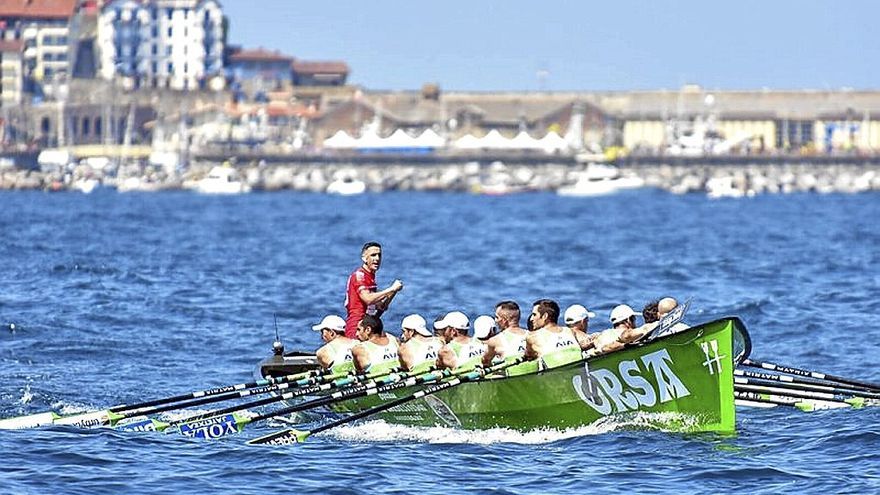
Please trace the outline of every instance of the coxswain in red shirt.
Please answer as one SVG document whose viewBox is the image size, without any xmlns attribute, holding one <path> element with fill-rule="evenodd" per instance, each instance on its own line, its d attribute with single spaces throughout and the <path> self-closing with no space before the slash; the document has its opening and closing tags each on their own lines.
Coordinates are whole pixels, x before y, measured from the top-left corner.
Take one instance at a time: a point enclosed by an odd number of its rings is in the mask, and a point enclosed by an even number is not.
<svg viewBox="0 0 880 495">
<path fill-rule="evenodd" d="M 375 279 L 375 275 L 380 267 L 382 255 L 381 245 L 376 242 L 368 242 L 362 247 L 361 257 L 363 264 L 350 275 L 347 284 L 345 307 L 347 313 L 345 331 L 346 337 L 356 338 L 358 324 L 366 313 L 378 317 L 385 311 L 397 293 L 403 289 L 403 284 L 400 280 L 396 280 L 386 289 L 378 291 Z"/>
</svg>

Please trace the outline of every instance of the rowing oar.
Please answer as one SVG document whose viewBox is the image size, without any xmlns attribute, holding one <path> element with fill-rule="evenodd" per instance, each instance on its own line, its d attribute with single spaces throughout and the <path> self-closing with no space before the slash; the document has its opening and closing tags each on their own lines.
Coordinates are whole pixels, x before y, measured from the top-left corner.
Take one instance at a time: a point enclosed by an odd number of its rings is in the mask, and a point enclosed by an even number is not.
<svg viewBox="0 0 880 495">
<path fill-rule="evenodd" d="M 306 386 L 316 380 L 338 379 L 342 374 L 326 375 L 324 370 L 314 370 L 306 372 L 278 377 L 271 377 L 261 380 L 209 389 L 132 404 L 115 406 L 102 410 L 63 416 L 51 411 L 0 420 L 0 429 L 17 429 L 32 428 L 51 424 L 79 426 L 84 427 L 112 424 L 129 417 L 155 413 L 235 398 L 242 392 L 229 392 L 262 389 L 271 386 Z M 189 402 L 182 402 L 192 399 L 197 400 Z M 163 407 L 159 407 L 167 404 L 173 405 Z"/>
<path fill-rule="evenodd" d="M 221 416 L 213 416 L 206 419 L 193 421 L 179 427 L 179 431 L 184 435 L 190 437 L 209 439 L 214 439 L 241 432 L 246 425 L 275 417 L 315 408 L 355 398 L 382 393 L 423 383 L 436 381 L 450 375 L 448 370 L 424 373 L 416 375 L 404 373 L 394 374 L 340 390 L 332 394 L 276 410 L 253 416 L 246 416 L 234 414 L 229 414 Z M 280 401 L 297 397 L 297 392 L 290 392 L 279 396 L 265 399 L 260 404 Z M 246 407 L 255 407 L 253 402 Z"/>
<path fill-rule="evenodd" d="M 523 362 L 523 357 L 509 362 L 505 362 L 485 369 L 479 368 L 475 370 L 454 375 L 449 380 L 431 385 L 412 394 L 363 411 L 347 417 L 336 420 L 307 431 L 302 431 L 291 428 L 253 439 L 246 443 L 251 444 L 285 445 L 304 442 L 311 435 L 370 416 L 420 398 L 451 388 L 463 383 L 476 381 L 489 374 Z"/>
<path fill-rule="evenodd" d="M 827 385 L 814 381 L 789 381 L 780 379 L 783 375 L 779 375 L 760 373 L 754 373 L 741 370 L 734 370 L 734 384 L 749 384 L 783 388 L 797 390 L 802 390 L 820 392 L 825 392 L 835 394 L 845 394 L 860 397 L 875 399 L 880 399 L 880 393 L 872 392 L 856 388 L 851 388 L 843 386 L 839 387 L 831 385 Z"/>
<path fill-rule="evenodd" d="M 835 402 L 841 402 L 846 403 L 854 407 L 859 408 L 869 405 L 871 406 L 880 405 L 880 400 L 854 396 L 850 394 L 840 394 L 787 389 L 783 388 L 748 384 L 734 384 L 734 390 L 739 391 L 765 393 L 803 399 L 814 399 Z"/>
<path fill-rule="evenodd" d="M 780 365 L 772 363 L 745 359 L 741 364 L 747 366 L 755 367 L 787 374 L 807 377 L 850 385 L 875 391 L 880 391 L 880 385 L 872 383 L 851 379 L 814 371 Z"/>
<path fill-rule="evenodd" d="M 248 423 L 249 416 L 229 414 L 244 410 L 298 397 L 316 394 L 332 389 L 357 384 L 366 380 L 376 381 L 394 373 L 394 370 L 380 373 L 353 375 L 347 375 L 329 382 L 312 384 L 311 386 L 301 387 L 289 392 L 247 403 L 234 405 L 226 408 L 190 416 L 176 421 L 166 422 L 153 418 L 149 418 L 116 425 L 116 429 L 128 431 L 164 431 L 171 427 L 178 427 L 178 431 L 188 436 L 201 436 L 190 433 L 195 429 L 201 428 L 207 419 L 210 424 L 216 423 L 218 417 L 224 416 L 223 420 L 234 425 Z M 260 393 L 279 392 L 286 388 L 283 384 L 273 389 Z M 256 395 L 252 392 L 244 391 L 241 396 Z"/>
<path fill-rule="evenodd" d="M 844 408 L 853 406 L 843 402 L 838 402 L 810 399 L 803 399 L 786 396 L 782 396 L 762 393 L 735 390 L 734 395 L 735 399 L 749 403 L 757 403 L 771 407 L 780 406 L 786 406 L 793 407 L 808 412 L 821 409 Z"/>
</svg>

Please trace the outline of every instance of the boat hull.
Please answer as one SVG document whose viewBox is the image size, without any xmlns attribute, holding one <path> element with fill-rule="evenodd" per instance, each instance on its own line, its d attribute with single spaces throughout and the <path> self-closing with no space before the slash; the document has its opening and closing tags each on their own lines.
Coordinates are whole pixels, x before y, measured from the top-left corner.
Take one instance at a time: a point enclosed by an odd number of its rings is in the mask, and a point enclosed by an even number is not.
<svg viewBox="0 0 880 495">
<path fill-rule="evenodd" d="M 745 328 L 737 318 L 728 318 L 708 323 L 641 345 L 533 374 L 510 377 L 490 378 L 460 385 L 389 410 L 376 416 L 391 423 L 424 426 L 448 426 L 472 429 L 501 427 L 525 430 L 546 427 L 561 429 L 587 425 L 611 416 L 631 416 L 637 413 L 658 413 L 643 415 L 648 423 L 667 430 L 732 432 L 735 428 L 733 381 L 734 356 L 743 351 L 735 349 L 735 333 L 745 333 Z M 412 394 L 416 387 L 338 403 L 335 407 L 336 412 L 352 413 Z"/>
</svg>

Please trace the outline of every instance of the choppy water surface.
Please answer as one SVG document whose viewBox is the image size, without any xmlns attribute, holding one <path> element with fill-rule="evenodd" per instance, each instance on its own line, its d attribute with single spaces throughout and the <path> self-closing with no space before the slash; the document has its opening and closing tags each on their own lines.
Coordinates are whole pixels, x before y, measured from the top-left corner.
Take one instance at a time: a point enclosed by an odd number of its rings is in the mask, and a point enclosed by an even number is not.
<svg viewBox="0 0 880 495">
<path fill-rule="evenodd" d="M 880 195 L 774 196 L 718 201 L 648 191 L 614 197 L 579 199 L 533 194 L 494 198 L 452 194 L 385 194 L 346 198 L 286 193 L 211 198 L 180 193 L 143 195 L 0 193 L 0 325 L 0 418 L 52 408 L 72 412 L 250 380 L 253 365 L 267 353 L 273 337 L 273 311 L 288 348 L 315 349 L 319 337 L 308 328 L 327 312 L 341 312 L 346 275 L 359 264 L 359 245 L 372 238 L 384 243 L 386 259 L 378 278 L 383 287 L 397 276 L 407 284 L 385 319 L 394 323 L 411 310 L 432 316 L 453 309 L 488 314 L 499 299 L 513 298 L 525 305 L 540 297 L 554 297 L 563 305 L 582 302 L 606 319 L 611 306 L 624 301 L 640 308 L 648 299 L 668 294 L 694 298 L 688 319 L 698 321 L 729 314 L 741 315 L 752 333 L 755 357 L 880 382 L 880 331 L 875 316 L 880 290 Z M 280 448 L 248 447 L 243 441 L 278 428 L 277 424 L 252 425 L 239 436 L 211 443 L 174 436 L 60 428 L 0 432 L 0 493 L 374 493 L 475 493 L 732 492 L 880 492 L 880 408 L 806 413 L 781 408 L 768 410 L 739 409 L 736 437 L 688 436 L 599 424 L 573 431 L 483 432 L 405 428 L 374 422 L 317 435 L 304 445 Z"/>
</svg>

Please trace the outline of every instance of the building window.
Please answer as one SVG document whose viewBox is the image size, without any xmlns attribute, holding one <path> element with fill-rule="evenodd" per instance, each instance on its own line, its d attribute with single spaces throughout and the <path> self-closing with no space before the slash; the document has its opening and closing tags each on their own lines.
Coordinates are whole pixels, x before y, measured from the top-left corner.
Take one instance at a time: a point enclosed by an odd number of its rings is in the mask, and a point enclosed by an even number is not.
<svg viewBox="0 0 880 495">
<path fill-rule="evenodd" d="M 101 137 L 102 133 L 102 118 L 100 117 L 96 117 L 94 123 L 94 132 L 97 137 Z"/>
<path fill-rule="evenodd" d="M 89 117 L 84 117 L 82 123 L 82 134 L 84 137 L 88 137 L 91 129 L 90 128 L 91 121 L 90 121 Z"/>
<path fill-rule="evenodd" d="M 169 37 L 169 39 L 172 35 L 172 27 L 169 26 L 167 30 L 167 37 Z"/>
</svg>

